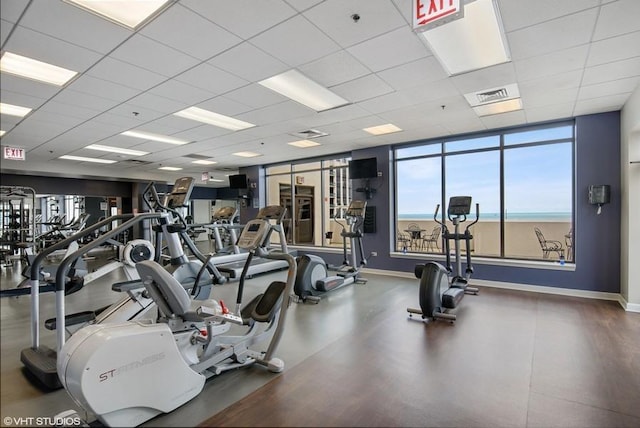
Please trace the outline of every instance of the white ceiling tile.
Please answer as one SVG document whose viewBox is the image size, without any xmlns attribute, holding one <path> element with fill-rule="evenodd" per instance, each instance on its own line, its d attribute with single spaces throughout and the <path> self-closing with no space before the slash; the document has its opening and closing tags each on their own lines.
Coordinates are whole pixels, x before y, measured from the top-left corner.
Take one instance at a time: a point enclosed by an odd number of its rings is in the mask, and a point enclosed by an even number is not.
<svg viewBox="0 0 640 428">
<path fill-rule="evenodd" d="M 197 0 L 178 0 L 136 33 L 60 1 L 40 0 L 1 0 L 3 49 L 22 47 L 22 54 L 80 71 L 81 75 L 65 87 L 60 88 L 4 75 L 0 81 L 2 101 L 35 108 L 25 119 L 2 116 L 3 144 L 29 145 L 28 161 L 19 165 L 36 174 L 42 171 L 63 175 L 83 174 L 121 178 L 174 180 L 181 175 L 200 174 L 202 167 L 193 166 L 185 154 L 202 153 L 219 161 L 213 170 L 349 152 L 355 148 L 422 140 L 524 123 L 532 123 L 620 109 L 640 79 L 640 29 L 633 18 L 637 14 L 638 2 L 627 0 L 523 1 L 499 0 L 512 52 L 512 62 L 456 76 L 447 76 L 420 36 L 411 29 L 412 0 L 323 0 L 204 2 Z M 343 93 L 353 104 L 318 113 L 255 84 L 294 67 L 323 85 Z M 522 111 L 480 119 L 464 100 L 463 93 L 514 83 L 519 84 L 524 106 Z M 151 151 L 154 164 L 142 167 L 110 153 L 120 161 L 113 166 L 60 161 L 54 158 L 65 152 L 83 152 L 90 142 Z M 174 116 L 172 112 L 194 105 L 257 124 L 250 129 L 235 132 Z M 135 129 L 194 140 L 188 146 L 173 146 L 121 136 L 123 129 Z M 299 150 L 285 145 L 294 138 L 291 133 L 313 128 L 331 133 L 313 150 Z M 392 122 L 404 131 L 379 137 L 370 137 L 361 128 Z M 254 149 L 266 153 L 258 159 L 243 159 L 231 155 L 234 151 Z M 170 162 L 185 166 L 185 170 L 170 174 L 157 169 L 159 163 Z M 19 27 L 12 25 L 27 8 Z M 357 24 L 351 20 L 353 12 L 362 16 Z M 16 167 L 3 161 L 2 171 Z"/>
<path fill-rule="evenodd" d="M 121 85 L 120 84 L 94 77 L 87 74 L 84 74 L 79 77 L 69 84 L 68 88 L 75 91 L 93 95 L 117 101 L 123 102 L 134 97 L 139 93 L 135 89 Z"/>
<path fill-rule="evenodd" d="M 295 118 L 308 116 L 316 114 L 313 110 L 294 101 L 285 101 L 279 104 L 258 109 L 236 116 L 236 118 L 257 125 L 267 124 L 276 121 L 283 121 Z"/>
<path fill-rule="evenodd" d="M 582 81 L 582 85 L 586 86 L 607 81 L 621 79 L 629 77 L 640 76 L 640 56 L 626 60 L 614 62 L 586 68 L 584 74 Z"/>
<path fill-rule="evenodd" d="M 3 47 L 3 51 L 7 51 L 41 61 L 45 62 L 77 72 L 83 72 L 102 58 L 98 53 L 90 50 L 20 26 L 17 26 L 11 36 Z"/>
<path fill-rule="evenodd" d="M 506 32 L 509 32 L 551 20 L 588 9 L 595 8 L 599 5 L 599 0 L 558 1 L 556 0 L 537 0 L 533 2 L 527 1 L 499 0 L 499 10 L 502 17 L 503 24 Z"/>
<path fill-rule="evenodd" d="M 15 0 L 11 1 L 0 1 L 0 14 L 2 17 L 2 19 L 12 23 L 17 23 L 18 20 L 31 1 L 32 0 Z"/>
<path fill-rule="evenodd" d="M 589 67 L 609 62 L 612 62 L 634 57 L 640 56 L 640 31 L 635 32 L 612 38 L 594 42 L 591 45 L 588 60 L 586 66 Z"/>
<path fill-rule="evenodd" d="M 520 92 L 523 105 L 528 111 L 529 108 L 533 109 L 546 106 L 551 106 L 561 104 L 570 104 L 574 103 L 579 91 L 578 87 L 555 89 L 549 95 L 549 86 L 537 84 L 530 85 L 524 85 Z"/>
<path fill-rule="evenodd" d="M 610 95 L 598 98 L 592 98 L 580 100 L 577 102 L 572 115 L 576 116 L 606 112 L 615 111 L 619 110 L 628 98 L 631 93 L 624 94 Z"/>
<path fill-rule="evenodd" d="M 361 77 L 370 73 L 369 70 L 346 51 L 340 51 L 298 67 L 301 72 L 310 78 L 324 86 L 329 87 L 339 84 Z"/>
<path fill-rule="evenodd" d="M 638 31 L 640 18 L 640 2 L 636 0 L 621 0 L 603 5 L 600 9 L 600 13 L 593 37 L 594 41 L 621 35 L 627 33 Z"/>
<path fill-rule="evenodd" d="M 111 57 L 147 70 L 153 71 L 164 76 L 171 77 L 185 71 L 199 63 L 199 61 L 193 57 L 171 48 L 144 36 L 136 34 L 122 44 L 110 54 Z"/>
<path fill-rule="evenodd" d="M 527 118 L 527 123 L 533 123 L 547 121 L 562 118 L 570 118 L 572 114 L 575 102 L 572 101 L 567 103 L 550 105 L 546 105 L 542 107 L 532 107 L 527 105 L 525 113 Z"/>
<path fill-rule="evenodd" d="M 33 2 L 21 20 L 20 25 L 61 40 L 104 54 L 109 52 L 133 34 L 127 29 L 63 1 L 38 0 Z M 59 24 L 64 21 L 64 25 Z M 91 37 L 86 36 L 91 33 Z"/>
<path fill-rule="evenodd" d="M 193 11 L 180 4 L 175 4 L 143 28 L 140 33 L 165 45 L 201 60 L 206 60 L 241 42 L 241 39 Z M 223 3 L 217 2 L 214 7 L 219 8 Z M 204 6 L 210 2 L 198 2 Z"/>
<path fill-rule="evenodd" d="M 512 58 L 518 60 L 541 55 L 589 43 L 597 17 L 598 9 L 590 9 L 583 12 L 545 22 L 534 26 L 528 27 L 508 33 L 507 36 Z"/>
<path fill-rule="evenodd" d="M 198 107 L 221 114 L 234 117 L 242 113 L 252 110 L 252 107 L 246 105 L 225 95 L 209 99 L 197 105 Z"/>
<path fill-rule="evenodd" d="M 303 17 L 298 15 L 281 24 L 262 33 L 252 39 L 251 43 L 278 59 L 292 67 L 295 67 L 317 59 L 339 50 L 339 46 Z M 292 37 L 293 33 L 297 37 Z"/>
<path fill-rule="evenodd" d="M 261 108 L 271 105 L 283 102 L 282 96 L 278 95 L 277 93 L 258 84 L 254 83 L 232 91 L 225 94 L 224 98 L 235 101 L 252 109 Z"/>
<path fill-rule="evenodd" d="M 419 36 L 412 31 L 409 27 L 402 27 L 388 33 L 353 46 L 346 50 L 366 66 L 373 71 L 380 71 L 413 61 L 430 55 L 430 53 L 424 44 L 419 40 Z"/>
<path fill-rule="evenodd" d="M 289 66 L 277 59 L 249 43 L 245 42 L 219 55 L 208 62 L 210 64 L 244 79 L 250 82 L 256 82 L 288 70 Z"/>
<path fill-rule="evenodd" d="M 640 81 L 640 77 L 632 77 L 630 78 L 620 79 L 581 87 L 578 96 L 578 100 L 581 100 L 593 98 L 599 98 L 613 95 L 624 94 L 629 94 L 634 91 Z"/>
<path fill-rule="evenodd" d="M 430 56 L 379 72 L 378 76 L 394 88 L 398 90 L 405 89 L 420 85 L 429 82 L 442 80 L 449 77 L 438 61 L 432 56 Z"/>
<path fill-rule="evenodd" d="M 62 89 L 57 86 L 15 76 L 2 73 L 0 81 L 0 89 L 22 94 L 37 98 L 44 99 L 50 98 L 60 91 Z"/>
<path fill-rule="evenodd" d="M 13 29 L 14 28 L 14 24 L 10 22 L 3 19 L 1 19 L 0 22 L 0 45 L 4 45 L 9 35 Z"/>
<path fill-rule="evenodd" d="M 522 81 L 526 81 L 574 70 L 578 70 L 583 68 L 589 51 L 589 45 L 585 44 L 580 46 L 524 59 L 514 63 L 518 80 Z"/>
<path fill-rule="evenodd" d="M 278 24 L 295 15 L 295 10 L 282 0 L 262 0 L 258 2 L 251 0 L 235 0 L 231 2 L 219 1 L 215 2 L 195 0 L 187 0 L 182 2 L 186 7 L 198 13 L 209 20 L 225 28 L 243 39 L 248 39 Z"/>
<path fill-rule="evenodd" d="M 385 0 L 368 0 L 366 1 L 330 1 L 321 3 L 303 13 L 307 19 L 344 48 L 348 47 L 391 31 L 407 24 L 392 2 Z M 352 18 L 353 14 L 358 14 L 360 18 L 356 23 Z"/>
<path fill-rule="evenodd" d="M 465 73 L 460 75 L 454 76 L 450 79 L 462 94 L 500 86 L 510 84 L 516 82 L 515 63 L 509 62 L 485 68 L 472 73 Z"/>
<path fill-rule="evenodd" d="M 88 110 L 93 110 L 99 113 L 112 108 L 119 103 L 116 101 L 96 96 L 76 91 L 70 89 L 57 94 L 53 99 L 56 101 L 63 104 L 76 105 L 81 106 Z"/>
<path fill-rule="evenodd" d="M 248 84 L 249 82 L 228 72 L 211 65 L 205 63 L 197 66 L 181 74 L 174 79 L 205 90 L 212 94 L 217 95 L 225 93 Z"/>
<path fill-rule="evenodd" d="M 146 90 L 166 80 L 165 76 L 146 70 L 119 60 L 113 59 L 109 57 L 105 58 L 89 70 L 87 74 L 93 77 L 123 85 L 132 88 L 140 90 Z"/>
<path fill-rule="evenodd" d="M 148 91 L 151 94 L 172 100 L 182 103 L 185 107 L 193 105 L 203 101 L 216 95 L 212 93 L 180 81 L 172 79 L 158 85 Z"/>
<path fill-rule="evenodd" d="M 23 93 L 15 92 L 10 88 L 6 88 L 3 84 L 0 94 L 0 98 L 3 103 L 6 103 L 33 109 L 37 109 L 46 102 L 46 99 L 38 97 Z M 4 81 L 4 77 L 2 80 Z"/>
<path fill-rule="evenodd" d="M 507 127 L 519 125 L 527 123 L 526 118 L 524 111 L 520 110 L 521 111 L 517 111 L 494 115 L 481 117 L 481 120 L 487 129 L 491 129 Z"/>
<path fill-rule="evenodd" d="M 331 88 L 334 92 L 351 102 L 357 102 L 383 95 L 394 91 L 394 89 L 377 76 L 373 74 L 368 75 Z"/>
</svg>

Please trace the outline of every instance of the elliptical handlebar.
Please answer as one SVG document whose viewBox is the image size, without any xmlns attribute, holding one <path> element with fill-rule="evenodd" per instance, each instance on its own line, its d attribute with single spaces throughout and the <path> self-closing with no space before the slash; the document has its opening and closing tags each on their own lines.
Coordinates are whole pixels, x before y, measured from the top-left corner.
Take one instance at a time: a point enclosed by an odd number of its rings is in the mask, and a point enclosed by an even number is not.
<svg viewBox="0 0 640 428">
<path fill-rule="evenodd" d="M 437 204 L 436 209 L 434 215 L 434 221 L 438 224 L 442 226 L 444 226 L 444 224 L 442 222 L 438 220 L 437 215 L 439 211 L 440 205 L 441 204 Z"/>
<path fill-rule="evenodd" d="M 479 221 L 479 203 L 476 203 L 476 217 L 474 221 L 467 225 L 465 229 L 465 233 L 467 233 L 470 227 L 471 227 Z"/>
</svg>

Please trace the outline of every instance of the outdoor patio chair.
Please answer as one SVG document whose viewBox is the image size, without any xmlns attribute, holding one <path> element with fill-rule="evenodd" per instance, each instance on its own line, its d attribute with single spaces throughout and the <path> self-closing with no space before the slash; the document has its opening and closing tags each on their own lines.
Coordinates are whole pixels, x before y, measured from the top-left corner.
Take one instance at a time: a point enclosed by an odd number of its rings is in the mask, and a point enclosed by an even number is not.
<svg viewBox="0 0 640 428">
<path fill-rule="evenodd" d="M 535 232 L 543 252 L 543 259 L 548 259 L 551 252 L 556 252 L 559 258 L 564 258 L 564 250 L 561 242 L 556 240 L 546 240 L 539 228 L 534 227 Z"/>
<path fill-rule="evenodd" d="M 440 226 L 435 226 L 431 232 L 430 236 L 425 236 L 423 239 L 422 247 L 428 251 L 431 250 L 435 252 L 439 251 L 439 242 L 441 238 L 441 234 L 442 230 Z"/>
</svg>

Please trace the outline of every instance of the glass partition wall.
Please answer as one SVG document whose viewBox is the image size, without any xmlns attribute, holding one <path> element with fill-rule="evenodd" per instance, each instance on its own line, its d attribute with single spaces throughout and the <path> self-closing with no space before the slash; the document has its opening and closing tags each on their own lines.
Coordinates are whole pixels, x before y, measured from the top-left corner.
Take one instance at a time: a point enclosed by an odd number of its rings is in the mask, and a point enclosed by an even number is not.
<svg viewBox="0 0 640 428">
<path fill-rule="evenodd" d="M 288 208 L 284 224 L 285 234 L 288 244 L 315 246 L 342 246 L 341 227 L 338 222 L 344 223 L 344 214 L 351 200 L 351 188 L 348 175 L 348 162 L 350 158 L 311 161 L 302 163 L 270 166 L 265 169 L 267 196 L 267 205 L 280 205 Z"/>
<path fill-rule="evenodd" d="M 442 253 L 442 242 L 437 225 L 433 219 L 436 207 L 440 203 L 439 219 L 444 222 L 448 201 L 451 196 L 473 196 L 471 220 L 475 219 L 475 203 L 480 204 L 480 221 L 470 229 L 473 235 L 470 251 L 476 256 L 522 259 L 573 261 L 574 141 L 574 122 L 562 122 L 548 125 L 509 130 L 501 133 L 435 141 L 419 145 L 399 146 L 394 150 L 396 182 L 395 191 L 396 222 L 395 251 L 426 253 Z M 453 231 L 450 221 L 447 226 Z M 547 251 L 552 246 L 557 250 Z M 463 253 L 467 250 L 462 244 Z"/>
</svg>

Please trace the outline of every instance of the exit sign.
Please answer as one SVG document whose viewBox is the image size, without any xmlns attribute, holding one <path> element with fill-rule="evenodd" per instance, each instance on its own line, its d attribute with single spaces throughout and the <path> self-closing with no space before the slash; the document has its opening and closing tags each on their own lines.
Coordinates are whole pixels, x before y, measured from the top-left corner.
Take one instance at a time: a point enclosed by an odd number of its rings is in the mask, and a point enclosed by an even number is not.
<svg viewBox="0 0 640 428">
<path fill-rule="evenodd" d="M 3 146 L 3 155 L 4 159 L 13 160 L 22 160 L 22 161 L 26 160 L 26 153 L 25 149 L 5 146 L 4 148 Z"/>
<path fill-rule="evenodd" d="M 413 28 L 417 31 L 425 31 L 453 20 L 458 19 L 463 17 L 463 9 L 461 6 L 461 0 L 413 0 Z"/>
</svg>

